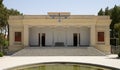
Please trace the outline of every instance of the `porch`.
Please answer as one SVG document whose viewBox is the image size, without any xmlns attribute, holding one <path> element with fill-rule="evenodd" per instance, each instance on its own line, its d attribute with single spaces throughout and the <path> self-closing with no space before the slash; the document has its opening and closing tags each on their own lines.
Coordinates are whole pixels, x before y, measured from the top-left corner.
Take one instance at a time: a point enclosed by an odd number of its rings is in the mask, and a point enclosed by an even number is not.
<svg viewBox="0 0 120 70">
<path fill-rule="evenodd" d="M 28 42 L 27 43 L 23 42 L 26 44 L 29 44 L 25 46 L 31 46 L 35 47 L 33 46 L 38 46 L 42 47 L 47 46 L 51 47 L 52 46 L 56 47 L 57 46 L 65 46 L 63 47 L 68 46 L 68 47 L 71 46 L 93 46 L 92 43 L 94 42 L 93 39 L 94 33 L 91 32 L 93 32 L 91 28 L 87 26 L 75 27 L 77 26 L 53 26 L 55 27 L 51 26 L 41 26 L 43 27 L 39 26 L 31 26 L 33 27 L 29 27 L 28 30 L 28 37 L 25 37 L 24 39 L 28 38 L 27 39 Z M 25 36 L 27 36 L 26 34 Z"/>
</svg>

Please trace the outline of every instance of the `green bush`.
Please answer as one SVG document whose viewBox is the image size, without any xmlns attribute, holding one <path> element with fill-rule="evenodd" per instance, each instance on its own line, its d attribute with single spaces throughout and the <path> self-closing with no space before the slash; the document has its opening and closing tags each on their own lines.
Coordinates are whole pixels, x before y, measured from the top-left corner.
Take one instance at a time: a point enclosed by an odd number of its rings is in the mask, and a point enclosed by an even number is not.
<svg viewBox="0 0 120 70">
<path fill-rule="evenodd" d="M 3 57 L 3 53 L 1 51 L 0 53 L 0 57 Z"/>
<path fill-rule="evenodd" d="M 4 46 L 8 46 L 9 43 L 6 39 L 4 42 Z"/>
</svg>

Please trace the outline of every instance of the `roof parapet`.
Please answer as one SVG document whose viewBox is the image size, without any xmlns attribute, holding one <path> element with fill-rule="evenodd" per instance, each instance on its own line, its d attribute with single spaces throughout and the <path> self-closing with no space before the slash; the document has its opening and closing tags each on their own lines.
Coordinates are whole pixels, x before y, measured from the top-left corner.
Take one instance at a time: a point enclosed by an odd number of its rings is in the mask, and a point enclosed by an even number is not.
<svg viewBox="0 0 120 70">
<path fill-rule="evenodd" d="M 70 12 L 48 12 L 48 15 L 53 16 L 57 16 L 61 15 L 62 16 L 66 16 L 70 15 Z"/>
</svg>

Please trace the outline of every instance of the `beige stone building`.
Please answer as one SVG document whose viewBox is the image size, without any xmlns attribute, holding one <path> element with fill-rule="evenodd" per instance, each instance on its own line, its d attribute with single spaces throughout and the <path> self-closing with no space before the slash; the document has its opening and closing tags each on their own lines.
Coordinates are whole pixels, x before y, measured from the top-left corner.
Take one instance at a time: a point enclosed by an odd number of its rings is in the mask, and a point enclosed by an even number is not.
<svg viewBox="0 0 120 70">
<path fill-rule="evenodd" d="M 103 52 L 109 54 L 111 50 L 110 43 L 110 30 L 109 28 L 111 21 L 109 16 L 103 16 L 85 15 L 72 15 L 68 12 L 49 12 L 48 15 L 32 15 L 14 16 L 10 16 L 9 19 L 9 42 L 10 44 L 9 49 L 10 51 L 14 51 L 18 50 L 22 48 L 29 47 L 56 47 L 60 46 L 65 47 L 93 47 Z"/>
</svg>

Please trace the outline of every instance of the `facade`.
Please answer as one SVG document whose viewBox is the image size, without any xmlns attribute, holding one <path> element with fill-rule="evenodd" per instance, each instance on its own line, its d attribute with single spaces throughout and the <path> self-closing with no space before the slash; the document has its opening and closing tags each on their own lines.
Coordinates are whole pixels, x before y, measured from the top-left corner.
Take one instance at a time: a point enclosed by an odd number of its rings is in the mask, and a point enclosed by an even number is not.
<svg viewBox="0 0 120 70">
<path fill-rule="evenodd" d="M 109 26 L 111 22 L 109 16 L 103 16 L 85 15 L 72 15 L 68 12 L 49 12 L 48 15 L 32 15 L 14 16 L 10 16 L 9 19 L 9 40 L 10 44 L 9 49 L 10 51 L 14 51 L 18 50 L 22 48 L 29 47 L 56 47 L 60 46 L 65 47 L 93 47 L 105 53 L 110 53 L 111 49 L 110 44 L 110 33 Z"/>
</svg>

